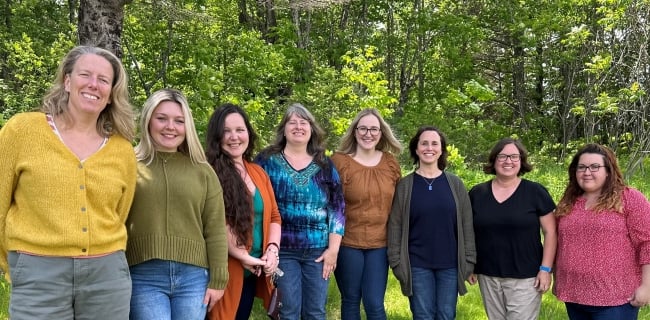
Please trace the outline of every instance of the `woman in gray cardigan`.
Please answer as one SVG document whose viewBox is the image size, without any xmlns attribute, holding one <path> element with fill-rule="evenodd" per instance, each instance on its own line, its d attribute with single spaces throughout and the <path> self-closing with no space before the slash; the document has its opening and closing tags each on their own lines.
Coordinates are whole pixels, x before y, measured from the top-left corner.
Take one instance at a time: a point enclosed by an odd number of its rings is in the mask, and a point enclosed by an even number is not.
<svg viewBox="0 0 650 320">
<path fill-rule="evenodd" d="M 444 172 L 447 162 L 446 138 L 435 126 L 423 126 L 410 141 L 409 150 L 417 169 L 399 181 L 397 185 L 388 224 L 388 257 L 390 266 L 399 282 L 404 295 L 408 296 L 413 319 L 455 319 L 458 294 L 463 295 L 467 292 L 464 282 L 472 273 L 476 258 L 471 205 L 466 188 L 458 177 L 450 173 Z"/>
</svg>

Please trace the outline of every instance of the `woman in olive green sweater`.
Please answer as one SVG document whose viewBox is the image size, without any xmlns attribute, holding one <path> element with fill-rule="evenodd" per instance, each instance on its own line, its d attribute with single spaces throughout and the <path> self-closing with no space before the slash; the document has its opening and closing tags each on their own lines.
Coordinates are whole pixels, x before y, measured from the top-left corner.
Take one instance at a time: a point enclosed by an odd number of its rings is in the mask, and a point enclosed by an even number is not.
<svg viewBox="0 0 650 320">
<path fill-rule="evenodd" d="M 228 280 L 227 261 L 227 243 L 222 189 L 215 173 L 207 163 L 196 133 L 187 100 L 178 90 L 164 89 L 153 93 L 145 103 L 142 113 L 141 124 L 142 137 L 135 150 L 138 161 L 138 174 L 135 196 L 127 223 L 129 235 L 126 254 L 130 266 L 133 288 L 130 319 L 204 319 L 206 313 L 223 295 Z"/>
</svg>

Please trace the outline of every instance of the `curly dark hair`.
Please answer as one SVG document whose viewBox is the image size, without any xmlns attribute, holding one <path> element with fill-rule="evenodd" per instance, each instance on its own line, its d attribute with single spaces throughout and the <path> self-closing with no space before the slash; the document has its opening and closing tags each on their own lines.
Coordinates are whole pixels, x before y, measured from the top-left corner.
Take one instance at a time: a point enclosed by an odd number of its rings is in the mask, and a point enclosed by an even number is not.
<svg viewBox="0 0 650 320">
<path fill-rule="evenodd" d="M 243 155 L 243 160 L 251 162 L 257 139 L 257 135 L 253 129 L 246 113 L 241 107 L 230 103 L 225 103 L 217 108 L 212 115 L 208 124 L 206 141 L 207 141 L 206 155 L 208 162 L 214 169 L 220 181 L 223 191 L 223 195 L 226 214 L 226 221 L 230 228 L 232 233 L 236 236 L 237 244 L 247 246 L 252 235 L 253 223 L 252 215 L 253 211 L 252 197 L 233 160 L 221 147 L 221 142 L 224 137 L 225 120 L 228 115 L 236 113 L 243 117 L 249 136 L 249 144 Z"/>
</svg>

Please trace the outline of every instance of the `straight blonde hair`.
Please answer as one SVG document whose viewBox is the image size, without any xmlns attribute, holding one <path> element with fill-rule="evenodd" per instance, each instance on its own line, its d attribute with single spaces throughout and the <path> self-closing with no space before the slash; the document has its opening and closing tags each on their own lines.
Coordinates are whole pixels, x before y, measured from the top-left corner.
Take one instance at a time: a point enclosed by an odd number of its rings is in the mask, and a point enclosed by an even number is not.
<svg viewBox="0 0 650 320">
<path fill-rule="evenodd" d="M 144 162 L 148 166 L 154 159 L 156 150 L 154 142 L 149 131 L 149 125 L 152 115 L 155 110 L 162 102 L 167 101 L 178 103 L 181 107 L 184 118 L 185 134 L 185 139 L 178 148 L 178 151 L 190 157 L 193 163 L 207 163 L 206 157 L 196 131 L 190 107 L 185 96 L 179 90 L 167 88 L 156 91 L 145 101 L 140 118 L 140 130 L 141 138 L 135 149 L 137 159 Z"/>
</svg>

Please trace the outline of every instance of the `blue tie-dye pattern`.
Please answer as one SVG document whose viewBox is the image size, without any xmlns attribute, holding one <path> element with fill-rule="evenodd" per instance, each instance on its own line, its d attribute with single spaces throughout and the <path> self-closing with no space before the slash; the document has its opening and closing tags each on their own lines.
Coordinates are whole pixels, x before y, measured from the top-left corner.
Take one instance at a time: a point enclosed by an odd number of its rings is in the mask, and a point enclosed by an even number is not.
<svg viewBox="0 0 650 320">
<path fill-rule="evenodd" d="M 345 223 L 344 210 L 344 200 L 339 176 L 331 160 L 327 158 L 328 168 L 324 170 L 314 162 L 310 163 L 306 168 L 297 171 L 292 168 L 281 154 L 273 154 L 267 158 L 259 157 L 255 161 L 266 170 L 269 176 L 275 193 L 276 200 L 282 219 L 282 230 L 281 243 L 283 248 L 293 249 L 324 248 L 328 246 L 329 233 L 335 233 L 343 236 Z"/>
</svg>

